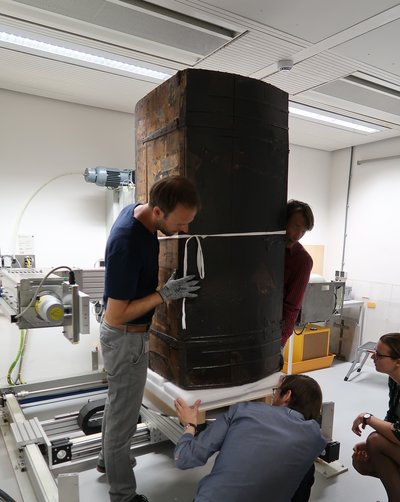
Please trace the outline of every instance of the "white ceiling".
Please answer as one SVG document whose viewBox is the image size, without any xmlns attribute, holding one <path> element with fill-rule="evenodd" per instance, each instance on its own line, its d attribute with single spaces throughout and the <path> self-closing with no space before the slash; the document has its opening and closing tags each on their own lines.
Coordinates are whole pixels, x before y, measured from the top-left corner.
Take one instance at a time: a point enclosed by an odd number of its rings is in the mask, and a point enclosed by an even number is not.
<svg viewBox="0 0 400 502">
<path fill-rule="evenodd" d="M 329 151 L 400 135 L 400 3 L 388 0 L 260 0 L 155 0 L 151 1 L 133 0 L 0 0 L 0 30 L 68 47 L 134 64 L 152 67 L 170 74 L 187 67 L 226 71 L 264 80 L 288 92 L 291 100 L 371 122 L 388 127 L 384 131 L 369 135 L 347 131 L 290 117 L 290 142 Z M 158 85 L 159 81 L 99 67 L 10 45 L 0 41 L 0 88 L 109 109 L 133 113 L 136 102 Z M 281 59 L 291 59 L 295 63 L 290 73 L 278 72 L 277 63 Z M 362 80 L 345 79 L 354 76 Z M 366 82 L 374 78 L 374 85 Z"/>
</svg>

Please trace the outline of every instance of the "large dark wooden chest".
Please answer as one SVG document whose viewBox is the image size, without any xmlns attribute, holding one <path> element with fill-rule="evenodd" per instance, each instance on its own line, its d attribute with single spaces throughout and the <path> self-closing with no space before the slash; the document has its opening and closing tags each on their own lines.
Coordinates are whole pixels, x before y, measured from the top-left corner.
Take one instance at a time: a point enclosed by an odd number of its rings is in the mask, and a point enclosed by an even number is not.
<svg viewBox="0 0 400 502">
<path fill-rule="evenodd" d="M 227 73 L 188 69 L 178 73 L 142 99 L 136 106 L 136 136 L 137 144 L 136 197 L 138 201 L 147 201 L 148 191 L 154 181 L 165 176 L 183 174 L 195 181 L 203 206 L 190 227 L 190 233 L 208 237 L 200 239 L 205 263 L 205 275 L 198 298 L 185 303 L 187 329 L 182 329 L 182 300 L 158 307 L 150 331 L 150 367 L 180 387 L 187 389 L 242 385 L 265 377 L 279 369 L 284 258 L 287 187 L 288 149 L 288 98 L 286 93 L 261 81 Z M 182 277 L 185 239 L 169 239 L 160 241 L 160 281 L 165 281 L 175 268 Z M 198 275 L 196 261 L 198 244 L 193 238 L 187 245 L 188 272 Z"/>
</svg>

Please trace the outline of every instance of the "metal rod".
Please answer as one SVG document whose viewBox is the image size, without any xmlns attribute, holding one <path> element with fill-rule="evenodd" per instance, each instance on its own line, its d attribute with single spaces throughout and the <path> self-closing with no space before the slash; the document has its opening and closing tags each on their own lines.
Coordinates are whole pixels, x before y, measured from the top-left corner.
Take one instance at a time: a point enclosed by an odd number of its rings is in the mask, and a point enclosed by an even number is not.
<svg viewBox="0 0 400 502">
<path fill-rule="evenodd" d="M 292 334 L 289 338 L 288 354 L 287 373 L 289 375 L 293 374 L 292 373 L 293 365 L 293 361 L 294 341 L 294 336 L 296 336 L 293 332 Z"/>
<path fill-rule="evenodd" d="M 84 387 L 91 386 L 94 384 L 106 384 L 106 380 L 100 380 L 96 381 L 90 382 L 85 383 L 73 384 L 45 389 L 33 391 L 22 391 L 21 393 L 17 393 L 15 394 L 17 398 L 20 397 L 24 398 L 31 395 L 38 394 L 45 394 L 45 393 L 74 388 L 79 387 Z"/>
<path fill-rule="evenodd" d="M 341 265 L 341 269 L 343 272 L 345 265 L 345 255 L 347 236 L 348 214 L 349 210 L 349 206 L 350 192 L 352 176 L 353 164 L 353 157 L 354 147 L 352 146 L 351 148 L 349 173 L 348 182 L 346 202 L 345 219 L 344 232 L 343 243 L 342 258 Z"/>
<path fill-rule="evenodd" d="M 390 160 L 400 158 L 400 154 L 398 155 L 390 156 L 375 158 L 367 159 L 363 160 L 359 160 L 357 161 L 357 165 L 361 165 L 366 163 L 378 161 Z"/>
</svg>

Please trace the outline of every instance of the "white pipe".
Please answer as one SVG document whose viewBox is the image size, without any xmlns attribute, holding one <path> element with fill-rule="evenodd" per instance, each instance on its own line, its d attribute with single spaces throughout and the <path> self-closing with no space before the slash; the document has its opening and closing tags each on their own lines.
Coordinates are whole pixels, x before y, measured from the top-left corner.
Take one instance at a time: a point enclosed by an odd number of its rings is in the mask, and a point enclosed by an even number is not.
<svg viewBox="0 0 400 502">
<path fill-rule="evenodd" d="M 292 334 L 289 338 L 288 355 L 287 374 L 290 375 L 292 374 L 293 354 L 294 346 L 294 334 Z"/>
</svg>

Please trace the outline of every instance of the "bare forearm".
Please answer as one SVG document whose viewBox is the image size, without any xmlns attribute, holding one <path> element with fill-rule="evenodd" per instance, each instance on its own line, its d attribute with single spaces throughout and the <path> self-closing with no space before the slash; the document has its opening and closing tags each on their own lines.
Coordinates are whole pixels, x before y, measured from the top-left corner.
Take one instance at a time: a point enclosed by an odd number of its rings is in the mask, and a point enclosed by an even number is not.
<svg viewBox="0 0 400 502">
<path fill-rule="evenodd" d="M 400 447 L 400 442 L 397 438 L 392 429 L 393 425 L 392 423 L 381 419 L 373 415 L 369 416 L 366 422 L 364 421 L 365 413 L 360 413 L 355 419 L 353 423 L 352 430 L 356 435 L 361 436 L 364 429 L 368 426 L 375 430 L 379 434 L 383 436 L 391 442 Z"/>
<path fill-rule="evenodd" d="M 118 300 L 111 298 L 108 299 L 107 307 L 105 315 L 105 321 L 113 326 L 121 325 L 139 318 L 162 303 L 164 302 L 158 292 L 155 292 L 145 297 L 140 299 L 128 301 Z"/>
<path fill-rule="evenodd" d="M 392 423 L 382 420 L 374 416 L 372 416 L 368 421 L 368 425 L 372 427 L 377 432 L 383 436 L 390 441 L 400 447 L 400 442 L 393 433 L 392 428 Z"/>
</svg>

